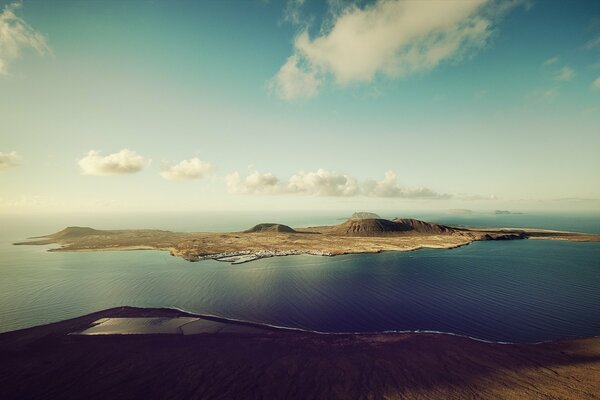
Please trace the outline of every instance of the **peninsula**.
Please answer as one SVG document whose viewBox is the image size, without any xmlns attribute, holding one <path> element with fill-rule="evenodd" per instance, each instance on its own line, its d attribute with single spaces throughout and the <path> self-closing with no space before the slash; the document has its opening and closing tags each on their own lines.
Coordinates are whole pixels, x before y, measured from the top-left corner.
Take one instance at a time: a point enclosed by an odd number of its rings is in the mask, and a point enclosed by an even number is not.
<svg viewBox="0 0 600 400">
<path fill-rule="evenodd" d="M 543 239 L 578 241 L 600 241 L 600 235 L 539 229 L 489 228 L 477 228 L 449 226 L 407 218 L 384 219 L 370 213 L 358 213 L 339 225 L 295 228 L 275 223 L 261 223 L 245 231 L 221 233 L 207 232 L 190 233 L 143 229 L 139 230 L 99 230 L 87 227 L 69 227 L 59 232 L 17 243 L 15 245 L 38 245 L 57 244 L 61 246 L 48 251 L 92 251 L 115 250 L 140 250 L 149 249 L 169 251 L 173 255 L 192 261 L 211 259 L 233 263 L 241 263 L 267 257 L 305 254 L 328 256 L 363 253 L 376 253 L 384 251 L 410 251 L 422 248 L 448 249 L 466 245 L 475 241 L 498 240 Z"/>
</svg>

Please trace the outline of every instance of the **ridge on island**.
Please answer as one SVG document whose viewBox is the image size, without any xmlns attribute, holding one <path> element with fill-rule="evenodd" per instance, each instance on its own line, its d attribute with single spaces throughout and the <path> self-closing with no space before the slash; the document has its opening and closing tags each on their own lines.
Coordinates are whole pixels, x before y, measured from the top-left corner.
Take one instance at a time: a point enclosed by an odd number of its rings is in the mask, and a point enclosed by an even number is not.
<svg viewBox="0 0 600 400">
<path fill-rule="evenodd" d="M 241 263 L 267 257 L 305 254 L 328 256 L 362 253 L 376 253 L 384 251 L 409 251 L 425 248 L 449 249 L 470 244 L 474 241 L 501 240 L 540 239 L 579 241 L 600 241 L 600 235 L 537 229 L 453 227 L 409 218 L 398 218 L 391 220 L 380 218 L 351 218 L 338 225 L 295 228 L 279 223 L 262 223 L 242 232 L 227 232 L 223 233 L 205 232 L 184 233 L 150 229 L 134 230 L 98 230 L 87 227 L 69 227 L 59 232 L 14 244 L 21 245 L 59 244 L 60 248 L 53 248 L 48 251 L 141 250 L 145 249 L 164 250 L 190 261 L 210 259 L 235 263 Z"/>
</svg>

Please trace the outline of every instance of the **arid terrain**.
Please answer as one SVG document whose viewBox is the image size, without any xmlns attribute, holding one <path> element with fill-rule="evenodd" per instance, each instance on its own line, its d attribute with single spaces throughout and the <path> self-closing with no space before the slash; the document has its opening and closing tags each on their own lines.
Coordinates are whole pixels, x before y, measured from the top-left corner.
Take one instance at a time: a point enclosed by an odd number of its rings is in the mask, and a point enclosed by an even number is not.
<svg viewBox="0 0 600 400">
<path fill-rule="evenodd" d="M 448 249 L 466 245 L 474 241 L 491 240 L 544 239 L 580 241 L 600 241 L 600 235 L 533 229 L 451 227 L 412 219 L 392 219 L 371 218 L 367 219 L 352 218 L 341 224 L 294 229 L 283 224 L 263 223 L 242 232 L 214 233 L 186 233 L 157 230 L 98 230 L 87 227 L 69 227 L 59 232 L 16 244 L 23 245 L 59 244 L 60 248 L 54 248 L 49 251 L 80 251 L 154 249 L 170 251 L 172 255 L 191 261 L 211 259 L 235 263 L 240 263 L 266 257 L 305 254 L 332 256 L 353 253 L 375 253 L 385 251 L 408 251 L 424 248 Z"/>
<path fill-rule="evenodd" d="M 183 318 L 199 317 L 179 311 L 166 309 L 141 309 L 122 307 L 43 326 L 0 334 L 0 399 L 130 399 L 134 398 L 229 399 L 495 399 L 597 399 L 600 392 L 600 337 L 539 344 L 497 344 L 444 334 L 320 334 L 263 327 L 206 317 L 200 318 L 227 328 L 208 333 L 192 334 L 79 335 L 74 333 L 85 331 L 102 318 L 138 318 L 142 317 Z"/>
</svg>

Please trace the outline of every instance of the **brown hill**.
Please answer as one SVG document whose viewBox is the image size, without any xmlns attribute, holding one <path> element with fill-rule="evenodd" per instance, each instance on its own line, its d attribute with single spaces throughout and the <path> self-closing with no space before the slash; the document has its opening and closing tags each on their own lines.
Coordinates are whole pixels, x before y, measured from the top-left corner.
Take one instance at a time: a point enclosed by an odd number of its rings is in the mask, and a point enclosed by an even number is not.
<svg viewBox="0 0 600 400">
<path fill-rule="evenodd" d="M 286 225 L 274 223 L 260 223 L 249 229 L 244 231 L 244 233 L 272 232 L 281 233 L 297 233 L 297 231 Z"/>
<path fill-rule="evenodd" d="M 328 230 L 328 233 L 343 236 L 383 236 L 401 233 L 420 233 L 429 235 L 446 234 L 451 234 L 455 231 L 452 228 L 442 225 L 430 223 L 414 219 L 400 219 L 388 220 L 380 219 L 350 219 L 339 225 L 335 226 Z"/>
<path fill-rule="evenodd" d="M 101 234 L 106 231 L 100 231 L 92 228 L 86 227 L 68 227 L 58 232 L 47 236 L 50 237 L 60 239 L 76 238 L 85 236 Z"/>
<path fill-rule="evenodd" d="M 397 218 L 392 220 L 394 222 L 403 226 L 408 230 L 415 231 L 420 233 L 435 234 L 449 234 L 454 232 L 454 229 L 447 226 L 438 224 L 425 222 L 420 220 L 408 218 Z"/>
<path fill-rule="evenodd" d="M 350 219 L 345 222 L 335 227 L 329 232 L 336 235 L 367 236 L 375 236 L 391 234 L 410 230 L 410 228 L 386 219 Z"/>
</svg>

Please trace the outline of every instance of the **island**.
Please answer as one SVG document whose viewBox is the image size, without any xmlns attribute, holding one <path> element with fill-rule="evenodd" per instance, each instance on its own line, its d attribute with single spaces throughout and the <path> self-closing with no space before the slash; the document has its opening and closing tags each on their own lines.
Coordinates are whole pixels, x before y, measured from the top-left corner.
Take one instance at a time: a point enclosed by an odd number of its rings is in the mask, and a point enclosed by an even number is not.
<svg viewBox="0 0 600 400">
<path fill-rule="evenodd" d="M 537 344 L 511 344 L 486 342 L 456 335 L 427 332 L 415 333 L 326 334 L 270 327 L 187 313 L 179 310 L 121 307 L 51 324 L 0 334 L 0 399 L 131 399 L 144 398 L 167 399 L 536 399 L 594 399 L 600 392 L 600 338 L 571 339 Z"/>
<path fill-rule="evenodd" d="M 57 244 L 61 246 L 48 251 L 88 251 L 123 250 L 164 250 L 190 261 L 197 261 L 210 259 L 237 264 L 268 257 L 307 254 L 311 255 L 332 256 L 345 254 L 376 253 L 387 251 L 411 251 L 423 248 L 450 249 L 470 244 L 475 241 L 537 239 L 565 240 L 582 242 L 589 241 L 600 242 L 600 235 L 551 230 L 524 228 L 492 228 L 449 226 L 408 218 L 383 219 L 372 213 L 357 213 L 339 225 L 293 228 L 279 223 L 261 223 L 245 231 L 224 233 L 206 232 L 194 233 L 147 229 L 125 230 L 99 230 L 88 227 L 69 227 L 59 232 L 17 243 L 15 245 L 40 245 Z"/>
</svg>

